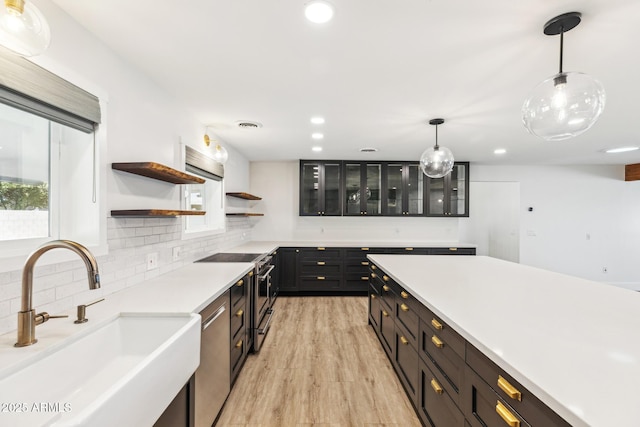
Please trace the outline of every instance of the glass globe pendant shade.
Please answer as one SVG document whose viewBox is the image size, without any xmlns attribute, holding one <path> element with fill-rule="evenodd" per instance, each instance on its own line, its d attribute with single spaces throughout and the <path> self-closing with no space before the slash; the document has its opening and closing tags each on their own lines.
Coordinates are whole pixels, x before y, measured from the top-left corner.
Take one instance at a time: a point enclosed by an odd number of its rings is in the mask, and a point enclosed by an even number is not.
<svg viewBox="0 0 640 427">
<path fill-rule="evenodd" d="M 215 159 L 218 163 L 225 164 L 228 159 L 228 153 L 226 149 L 217 143 L 213 154 L 214 161 Z"/>
<path fill-rule="evenodd" d="M 454 157 L 452 153 L 448 148 L 439 146 L 436 145 L 425 150 L 422 154 L 420 160 L 420 168 L 425 175 L 431 178 L 440 178 L 445 176 L 452 171 L 454 164 Z"/>
<path fill-rule="evenodd" d="M 600 82 L 587 74 L 576 72 L 557 73 L 538 85 L 524 103 L 522 109 L 522 118 L 525 126 L 529 132 L 546 140 L 555 141 L 571 138 L 581 134 L 593 126 L 603 111 L 606 97 L 604 88 Z"/>
<path fill-rule="evenodd" d="M 43 15 L 33 4 L 25 2 L 25 0 L 4 0 L 4 8 L 0 3 L 0 44 L 17 54 L 26 57 L 38 55 L 44 52 L 48 47 L 50 43 L 51 37 L 49 25 Z"/>
</svg>

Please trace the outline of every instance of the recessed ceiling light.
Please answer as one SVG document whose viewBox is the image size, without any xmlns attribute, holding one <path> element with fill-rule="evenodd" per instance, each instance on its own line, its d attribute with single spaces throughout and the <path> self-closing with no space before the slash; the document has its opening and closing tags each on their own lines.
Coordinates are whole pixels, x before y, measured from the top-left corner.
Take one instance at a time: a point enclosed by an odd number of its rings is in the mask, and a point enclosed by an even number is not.
<svg viewBox="0 0 640 427">
<path fill-rule="evenodd" d="M 313 148 L 312 146 L 312 151 L 316 152 L 320 152 L 322 151 L 322 147 L 318 146 L 314 146 Z"/>
<path fill-rule="evenodd" d="M 325 119 L 322 117 L 316 116 L 318 117 L 312 117 L 311 120 L 310 120 L 312 124 L 323 124 L 325 123 Z"/>
<path fill-rule="evenodd" d="M 640 147 L 634 146 L 629 146 L 625 147 L 620 147 L 604 150 L 605 153 L 610 154 L 620 153 L 634 151 L 639 149 Z"/>
<path fill-rule="evenodd" d="M 327 22 L 331 20 L 334 14 L 334 8 L 332 4 L 324 0 L 315 0 L 306 4 L 305 9 L 305 15 L 308 20 L 312 22 L 321 24 Z"/>
<path fill-rule="evenodd" d="M 324 137 L 325 136 L 321 133 L 314 133 L 310 136 L 314 139 L 317 140 L 323 139 Z"/>
<path fill-rule="evenodd" d="M 506 153 L 506 149 L 500 148 L 494 150 L 494 154 L 499 155 L 505 154 Z"/>
</svg>

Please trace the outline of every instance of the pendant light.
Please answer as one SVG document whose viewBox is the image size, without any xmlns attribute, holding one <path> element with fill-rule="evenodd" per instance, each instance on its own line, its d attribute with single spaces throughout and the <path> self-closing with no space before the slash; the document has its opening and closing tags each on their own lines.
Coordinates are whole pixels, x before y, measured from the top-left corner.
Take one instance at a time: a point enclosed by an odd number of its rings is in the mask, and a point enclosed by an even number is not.
<svg viewBox="0 0 640 427">
<path fill-rule="evenodd" d="M 28 3 L 24 0 L 4 0 L 4 7 L 0 7 L 0 44 L 17 54 L 26 57 L 38 55 L 44 52 L 49 46 L 51 37 L 49 25 L 40 11 L 32 3 Z"/>
<path fill-rule="evenodd" d="M 452 153 L 448 148 L 438 146 L 438 125 L 444 124 L 444 119 L 440 118 L 429 120 L 429 125 L 434 125 L 436 130 L 436 139 L 435 146 L 427 149 L 422 154 L 420 160 L 420 166 L 423 173 L 430 178 L 440 178 L 445 176 L 452 171 L 454 164 L 454 158 Z"/>
<path fill-rule="evenodd" d="M 215 142 L 214 150 L 213 155 L 214 160 L 221 164 L 225 164 L 228 159 L 228 153 L 226 149 L 219 144 L 220 143 Z M 209 147 L 211 143 L 211 139 L 208 134 L 205 133 L 204 138 L 204 142 L 207 147 Z"/>
<path fill-rule="evenodd" d="M 560 35 L 560 62 L 559 73 L 545 80 L 536 87 L 524 103 L 522 109 L 522 118 L 525 126 L 529 132 L 546 140 L 554 141 L 568 139 L 581 134 L 590 128 L 597 120 L 604 108 L 606 98 L 604 88 L 599 81 L 584 73 L 563 71 L 563 34 L 575 27 L 581 22 L 581 14 L 577 12 L 570 12 L 553 18 L 544 25 L 544 35 Z"/>
</svg>

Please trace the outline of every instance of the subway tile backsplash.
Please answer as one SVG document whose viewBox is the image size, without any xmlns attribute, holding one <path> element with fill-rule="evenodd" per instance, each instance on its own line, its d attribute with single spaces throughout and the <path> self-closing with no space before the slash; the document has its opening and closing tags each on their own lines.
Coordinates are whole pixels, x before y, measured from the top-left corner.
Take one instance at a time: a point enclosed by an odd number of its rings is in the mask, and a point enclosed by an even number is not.
<svg viewBox="0 0 640 427">
<path fill-rule="evenodd" d="M 101 289 L 90 291 L 87 284 L 87 274 L 84 264 L 80 259 L 56 264 L 37 266 L 34 273 L 34 289 L 33 304 L 37 311 L 46 311 L 52 314 L 68 310 L 80 304 L 84 304 L 176 269 L 206 255 L 231 248 L 251 239 L 251 224 L 247 218 L 227 218 L 226 231 L 220 234 L 199 238 L 181 240 L 182 218 L 107 218 L 107 235 L 109 250 L 108 255 L 97 257 L 101 278 Z M 0 273 L 0 335 L 16 329 L 16 314 L 20 308 L 21 278 L 22 270 Z M 157 253 L 158 257 L 157 269 L 147 270 L 147 257 L 148 253 Z M 181 256 L 179 260 L 173 262 L 173 251 L 174 247 L 180 247 Z"/>
</svg>

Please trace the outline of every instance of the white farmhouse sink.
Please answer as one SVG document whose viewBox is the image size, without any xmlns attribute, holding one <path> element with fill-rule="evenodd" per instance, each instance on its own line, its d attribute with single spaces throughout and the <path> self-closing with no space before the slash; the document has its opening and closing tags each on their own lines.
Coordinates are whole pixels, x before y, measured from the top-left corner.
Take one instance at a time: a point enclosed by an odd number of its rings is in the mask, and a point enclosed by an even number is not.
<svg viewBox="0 0 640 427">
<path fill-rule="evenodd" d="M 101 427 L 151 426 L 191 376 L 199 364 L 200 332 L 200 315 L 194 314 L 119 313 L 120 314 L 48 349 L 7 372 L 0 371 L 0 405 L 0 425 L 16 427 L 21 426 L 82 426 Z"/>
</svg>

